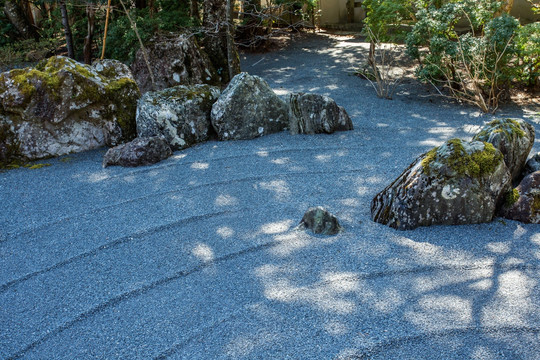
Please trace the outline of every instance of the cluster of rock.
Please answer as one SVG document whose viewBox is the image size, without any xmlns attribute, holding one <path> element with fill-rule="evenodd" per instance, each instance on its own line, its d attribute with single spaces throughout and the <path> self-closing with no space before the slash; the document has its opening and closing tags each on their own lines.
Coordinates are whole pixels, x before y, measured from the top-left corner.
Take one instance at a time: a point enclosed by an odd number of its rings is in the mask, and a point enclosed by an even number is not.
<svg viewBox="0 0 540 360">
<path fill-rule="evenodd" d="M 282 131 L 288 127 L 295 130 L 293 134 L 331 133 L 335 131 L 352 130 L 353 125 L 345 110 L 328 97 L 312 94 L 292 94 L 288 103 L 279 98 L 262 78 L 244 73 L 240 73 L 232 79 L 228 86 L 221 93 L 218 87 L 203 84 L 195 85 L 180 85 L 162 90 L 147 92 L 138 102 L 136 121 L 137 125 L 137 133 L 139 137 L 163 137 L 173 150 L 180 150 L 208 140 L 213 133 L 220 140 L 245 140 Z M 111 159 L 117 159 L 125 164 L 132 163 L 106 154 L 103 166 L 116 164 Z"/>
<path fill-rule="evenodd" d="M 141 95 L 128 67 L 119 62 L 112 60 L 100 61 L 91 66 L 81 64 L 66 57 L 58 56 L 39 63 L 36 68 L 16 69 L 0 74 L 0 128 L 9 129 L 4 134 L 0 150 L 17 144 L 19 156 L 30 160 L 82 151 L 105 146 L 113 146 L 134 138 L 136 134 L 135 114 L 137 100 Z"/>
<path fill-rule="evenodd" d="M 524 168 L 534 168 L 535 157 L 527 166 L 526 161 L 534 142 L 535 132 L 531 125 L 522 120 L 504 119 L 492 121 L 469 141 L 453 139 L 419 157 L 392 183 L 373 198 L 371 205 L 371 214 L 374 221 L 402 230 L 437 224 L 450 225 L 490 222 L 496 214 L 514 220 L 537 223 L 540 219 L 540 189 L 537 185 L 540 181 L 540 173 L 524 174 Z M 519 184 L 518 188 L 512 189 L 513 184 Z"/>
<path fill-rule="evenodd" d="M 134 166 L 156 162 L 171 155 L 171 151 L 184 149 L 215 136 L 220 140 L 249 139 L 281 131 L 288 127 L 295 133 L 318 133 L 352 129 L 352 123 L 344 110 L 327 97 L 311 94 L 292 94 L 288 103 L 279 98 L 262 78 L 244 73 L 236 75 L 222 93 L 217 86 L 193 83 L 212 81 L 211 63 L 186 66 L 188 59 L 205 59 L 204 54 L 197 54 L 199 48 L 185 39 L 176 40 L 182 42 L 182 53 L 177 62 L 163 62 L 162 71 L 172 74 L 173 83 L 181 82 L 186 84 L 168 87 L 172 82 L 160 76 L 165 89 L 146 93 L 142 96 L 130 69 L 118 61 L 104 60 L 96 62 L 92 66 L 81 64 L 67 57 L 57 56 L 40 63 L 36 68 L 16 69 L 0 74 L 0 165 L 4 166 L 13 159 L 34 160 L 88 150 L 104 146 L 123 146 L 109 152 L 103 161 L 104 166 L 115 165 Z M 149 50 L 159 64 L 159 49 Z M 138 71 L 142 86 L 148 83 L 141 74 L 143 70 Z M 122 145 L 135 139 L 134 144 Z"/>
</svg>

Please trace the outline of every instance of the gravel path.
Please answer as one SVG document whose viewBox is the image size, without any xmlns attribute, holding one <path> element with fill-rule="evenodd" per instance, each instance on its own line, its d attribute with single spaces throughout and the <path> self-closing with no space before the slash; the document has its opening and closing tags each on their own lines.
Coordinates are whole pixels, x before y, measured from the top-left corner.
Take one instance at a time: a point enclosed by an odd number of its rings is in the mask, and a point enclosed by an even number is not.
<svg viewBox="0 0 540 360">
<path fill-rule="evenodd" d="M 35 170 L 23 169 L 0 173 L 0 358 L 51 359 L 529 359 L 540 358 L 540 227 L 497 219 L 489 224 L 465 226 L 437 226 L 401 232 L 370 221 L 369 201 L 421 153 L 453 137 L 470 138 L 491 116 L 432 97 L 424 88 L 407 82 L 392 101 L 378 99 L 369 84 L 351 74 L 366 46 L 357 39 L 311 35 L 277 52 L 242 56 L 244 71 L 263 76 L 280 95 L 303 90 L 331 96 L 351 114 L 356 130 L 332 135 L 292 136 L 285 132 L 249 141 L 209 142 L 186 150 L 157 165 L 134 169 L 100 168 L 104 149 L 46 161 L 52 166 Z M 338 216 L 346 230 L 333 238 L 293 230 L 306 209 L 316 205 L 323 205 Z M 540 119 L 528 108 L 508 107 L 497 115 L 529 119 L 539 132 Z"/>
</svg>

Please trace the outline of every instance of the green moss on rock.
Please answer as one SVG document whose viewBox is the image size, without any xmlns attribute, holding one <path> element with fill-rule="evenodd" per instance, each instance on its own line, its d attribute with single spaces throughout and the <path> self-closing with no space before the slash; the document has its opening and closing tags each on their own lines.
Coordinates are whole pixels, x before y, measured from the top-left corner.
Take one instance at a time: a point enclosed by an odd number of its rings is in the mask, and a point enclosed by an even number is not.
<svg viewBox="0 0 540 360">
<path fill-rule="evenodd" d="M 505 204 L 507 207 L 511 207 L 513 205 L 519 200 L 520 196 L 520 195 L 519 191 L 515 188 L 514 188 L 507 193 L 505 199 Z"/>
<path fill-rule="evenodd" d="M 494 148 L 492 144 L 484 142 L 466 143 L 459 139 L 451 139 L 441 146 L 430 150 L 424 157 L 421 164 L 426 175 L 432 175 L 436 171 L 444 167 L 449 169 L 457 175 L 467 175 L 474 178 L 480 178 L 494 171 L 503 160 L 503 156 L 501 152 Z M 481 148 L 476 145 L 482 144 Z"/>
<path fill-rule="evenodd" d="M 506 119 L 496 119 L 487 124 L 485 128 L 476 135 L 473 140 L 477 140 L 486 141 L 492 134 L 496 134 L 501 133 L 509 139 L 513 139 L 515 137 L 523 138 L 526 134 L 523 130 L 519 122 L 513 119 L 508 118 Z"/>
</svg>

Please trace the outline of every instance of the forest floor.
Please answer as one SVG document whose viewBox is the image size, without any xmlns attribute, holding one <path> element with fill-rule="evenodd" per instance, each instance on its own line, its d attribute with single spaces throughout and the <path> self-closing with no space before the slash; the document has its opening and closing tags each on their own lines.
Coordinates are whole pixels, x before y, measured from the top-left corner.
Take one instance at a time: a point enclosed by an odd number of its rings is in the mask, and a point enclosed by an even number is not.
<svg viewBox="0 0 540 360">
<path fill-rule="evenodd" d="M 109 359 L 418 359 L 539 359 L 540 351 L 540 227 L 497 218 L 492 223 L 458 226 L 434 226 L 401 232 L 370 221 L 370 201 L 419 155 L 453 137 L 469 139 L 486 123 L 499 116 L 529 120 L 539 134 L 540 122 L 537 105 L 508 104 L 492 115 L 442 97 L 425 85 L 401 83 L 393 100 L 378 99 L 370 84 L 353 73 L 365 59 L 367 44 L 357 37 L 309 34 L 271 52 L 241 54 L 242 70 L 263 77 L 278 94 L 284 97 L 293 92 L 312 92 L 330 96 L 347 110 L 355 127 L 353 131 L 315 135 L 293 135 L 283 132 L 247 141 L 207 142 L 179 152 L 159 164 L 140 168 L 100 167 L 105 149 L 46 160 L 51 165 L 34 170 L 24 168 L 0 172 L 0 358 Z M 320 204 L 337 216 L 345 230 L 336 236 L 325 237 L 294 229 L 306 210 Z M 532 151 L 540 151 L 537 140 Z"/>
</svg>

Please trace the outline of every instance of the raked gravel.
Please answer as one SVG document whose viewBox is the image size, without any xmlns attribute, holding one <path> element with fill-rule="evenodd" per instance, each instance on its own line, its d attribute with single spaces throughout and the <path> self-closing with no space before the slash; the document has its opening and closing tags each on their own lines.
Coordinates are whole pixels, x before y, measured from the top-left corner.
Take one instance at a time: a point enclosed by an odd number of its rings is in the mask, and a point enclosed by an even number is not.
<svg viewBox="0 0 540 360">
<path fill-rule="evenodd" d="M 36 359 L 540 359 L 540 226 L 495 219 L 492 223 L 466 226 L 436 226 L 408 231 L 397 231 L 370 221 L 370 200 L 422 153 L 452 137 L 469 138 L 494 116 L 432 96 L 434 92 L 409 81 L 401 85 L 393 101 L 378 99 L 369 84 L 352 74 L 367 46 L 355 37 L 332 37 L 320 34 L 307 36 L 276 52 L 242 55 L 243 70 L 263 77 L 279 95 L 302 91 L 328 95 L 347 110 L 355 126 L 354 131 L 326 135 L 292 136 L 285 132 L 248 141 L 208 142 L 177 153 L 160 164 L 135 169 L 100 166 L 105 149 L 43 161 L 52 165 L 35 170 L 19 169 L 0 173 L 0 358 Z M 338 216 L 346 231 L 329 238 L 294 230 L 306 210 L 320 204 Z M 538 109 L 505 106 L 497 115 L 527 119 L 539 130 Z"/>
</svg>

